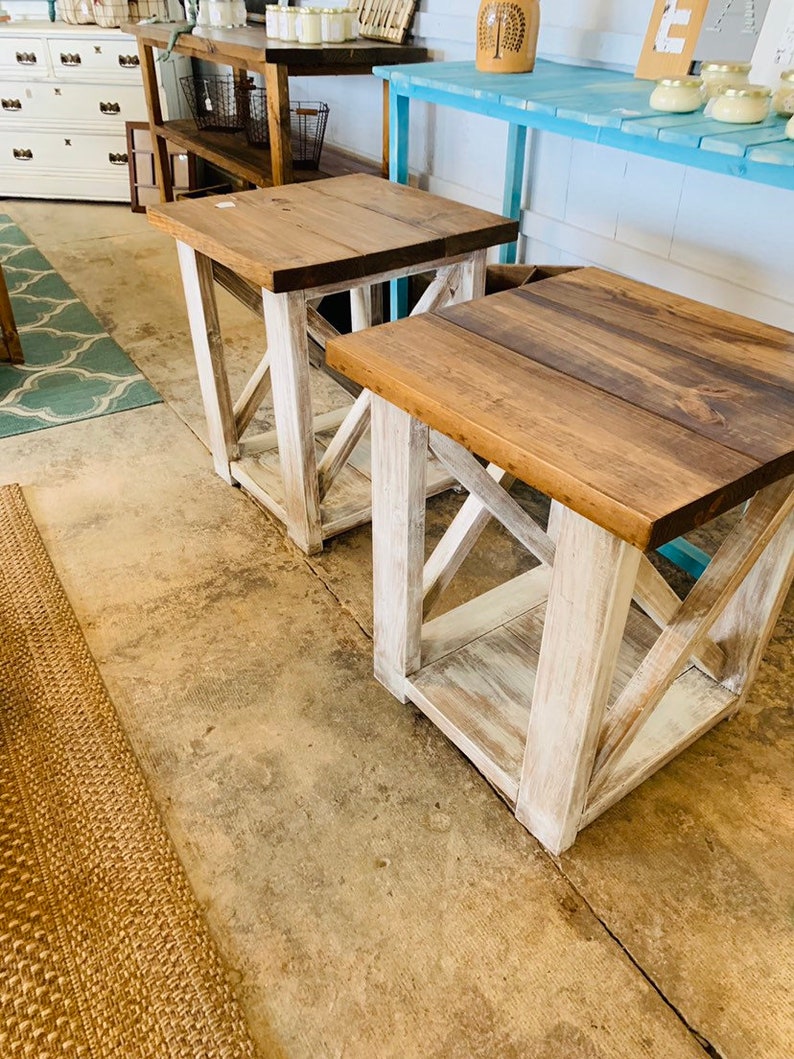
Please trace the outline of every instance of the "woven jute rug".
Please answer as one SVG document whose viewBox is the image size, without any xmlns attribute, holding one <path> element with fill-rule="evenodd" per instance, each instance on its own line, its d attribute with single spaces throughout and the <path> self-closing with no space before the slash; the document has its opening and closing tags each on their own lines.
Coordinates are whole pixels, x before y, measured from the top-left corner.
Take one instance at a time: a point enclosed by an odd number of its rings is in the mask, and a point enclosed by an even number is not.
<svg viewBox="0 0 794 1059">
<path fill-rule="evenodd" d="M 18 487 L 0 488 L 0 1057 L 78 1057 L 219 1059 L 254 1056 L 253 1046 L 222 964 L 80 630 Z"/>
</svg>

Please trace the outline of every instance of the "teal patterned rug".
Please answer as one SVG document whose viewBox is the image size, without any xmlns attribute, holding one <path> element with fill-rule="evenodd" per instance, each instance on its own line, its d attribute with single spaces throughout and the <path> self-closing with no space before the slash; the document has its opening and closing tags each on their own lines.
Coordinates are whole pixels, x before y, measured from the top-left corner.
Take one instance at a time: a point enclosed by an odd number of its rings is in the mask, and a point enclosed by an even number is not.
<svg viewBox="0 0 794 1059">
<path fill-rule="evenodd" d="M 0 438 L 114 413 L 160 402 L 161 398 L 118 345 L 112 339 L 45 258 L 8 216 L 0 214 L 0 255 L 25 358 L 22 366 L 0 362 Z"/>
</svg>

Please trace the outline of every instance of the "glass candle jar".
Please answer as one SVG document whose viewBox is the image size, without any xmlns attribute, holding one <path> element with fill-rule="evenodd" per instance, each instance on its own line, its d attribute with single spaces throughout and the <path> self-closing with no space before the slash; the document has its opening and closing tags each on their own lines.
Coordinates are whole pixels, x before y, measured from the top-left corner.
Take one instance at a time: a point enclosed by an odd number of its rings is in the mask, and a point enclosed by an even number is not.
<svg viewBox="0 0 794 1059">
<path fill-rule="evenodd" d="M 280 34 L 280 30 L 279 26 L 280 20 L 279 16 L 280 6 L 276 4 L 270 4 L 265 7 L 266 29 L 266 36 L 279 40 Z"/>
<path fill-rule="evenodd" d="M 282 41 L 297 42 L 297 21 L 298 9 L 281 6 L 279 12 L 279 36 Z"/>
<path fill-rule="evenodd" d="M 299 42 L 305 44 L 320 44 L 322 40 L 322 17 L 320 8 L 303 8 L 298 10 L 297 23 L 297 34 Z"/>
<path fill-rule="evenodd" d="M 321 13 L 322 27 L 322 41 L 325 43 L 341 43 L 346 39 L 347 19 L 347 14 L 344 10 L 329 8 L 324 8 Z"/>
<path fill-rule="evenodd" d="M 666 78 L 658 80 L 650 96 L 649 105 L 656 110 L 672 113 L 688 113 L 696 111 L 702 106 L 704 101 L 703 90 L 703 83 L 700 77 L 684 76 L 675 78 Z"/>
<path fill-rule="evenodd" d="M 748 83 L 751 67 L 751 63 L 720 61 L 711 61 L 701 63 L 700 76 L 703 82 L 706 99 L 710 99 L 716 94 L 719 87 L 723 85 L 739 85 Z"/>
<path fill-rule="evenodd" d="M 778 89 L 774 93 L 772 104 L 777 114 L 786 117 L 791 117 L 794 113 L 794 69 L 781 72 Z"/>
<path fill-rule="evenodd" d="M 233 26 L 233 7 L 232 0 L 207 0 L 209 7 L 209 19 L 211 28 L 229 28 Z"/>
<path fill-rule="evenodd" d="M 722 87 L 712 101 L 710 116 L 717 121 L 738 124 L 753 124 L 763 122 L 770 112 L 772 90 L 765 86 L 747 84 L 739 86 L 727 85 Z"/>
<path fill-rule="evenodd" d="M 358 39 L 360 32 L 360 24 L 358 16 L 358 6 L 352 3 L 344 12 L 345 20 L 345 40 L 352 40 Z"/>
</svg>

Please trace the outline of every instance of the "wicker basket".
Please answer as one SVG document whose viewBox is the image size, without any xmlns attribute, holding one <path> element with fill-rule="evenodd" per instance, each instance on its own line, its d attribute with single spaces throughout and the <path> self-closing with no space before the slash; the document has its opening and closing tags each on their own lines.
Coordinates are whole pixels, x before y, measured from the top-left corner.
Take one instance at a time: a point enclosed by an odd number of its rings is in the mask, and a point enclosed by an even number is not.
<svg viewBox="0 0 794 1059">
<path fill-rule="evenodd" d="M 56 8 L 59 19 L 68 24 L 95 24 L 94 8 L 92 0 L 57 0 Z"/>
<path fill-rule="evenodd" d="M 301 169 L 318 169 L 329 113 L 328 103 L 316 101 L 292 101 L 290 107 L 291 143 L 294 167 Z M 266 92 L 264 88 L 250 87 L 247 91 L 247 112 L 245 126 L 248 142 L 253 146 L 268 147 L 270 143 L 269 136 Z"/>
<path fill-rule="evenodd" d="M 220 75 L 191 75 L 180 79 L 183 91 L 187 100 L 190 111 L 199 128 L 209 131 L 242 131 L 245 127 L 245 121 L 238 107 L 238 89 L 233 77 Z"/>
<path fill-rule="evenodd" d="M 93 0 L 94 19 L 97 25 L 104 28 L 115 28 L 129 22 L 129 5 L 128 0 Z"/>
</svg>

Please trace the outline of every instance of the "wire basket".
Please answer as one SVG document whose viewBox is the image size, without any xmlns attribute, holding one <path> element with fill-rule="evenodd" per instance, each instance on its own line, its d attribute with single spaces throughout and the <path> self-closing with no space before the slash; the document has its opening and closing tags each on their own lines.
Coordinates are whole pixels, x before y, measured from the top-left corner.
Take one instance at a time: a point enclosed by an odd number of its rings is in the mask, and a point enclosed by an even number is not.
<svg viewBox="0 0 794 1059">
<path fill-rule="evenodd" d="M 290 123 L 293 166 L 300 169 L 318 169 L 329 115 L 329 107 L 327 103 L 316 101 L 291 101 L 290 106 Z M 247 90 L 247 112 L 245 126 L 248 142 L 253 146 L 266 147 L 270 145 L 269 135 L 266 92 L 264 88 L 252 87 Z"/>
<path fill-rule="evenodd" d="M 238 107 L 238 95 L 237 86 L 232 76 L 214 75 L 203 76 L 198 74 L 179 78 L 192 116 L 195 120 L 198 128 L 209 131 L 223 131 L 232 132 L 244 130 L 246 123 Z"/>
</svg>

